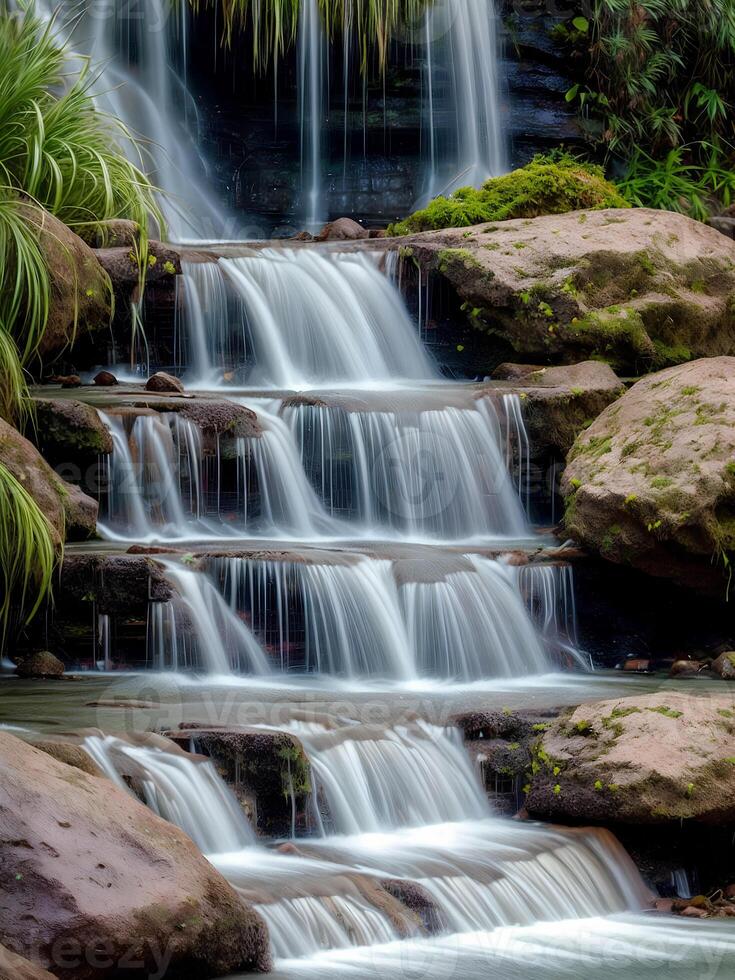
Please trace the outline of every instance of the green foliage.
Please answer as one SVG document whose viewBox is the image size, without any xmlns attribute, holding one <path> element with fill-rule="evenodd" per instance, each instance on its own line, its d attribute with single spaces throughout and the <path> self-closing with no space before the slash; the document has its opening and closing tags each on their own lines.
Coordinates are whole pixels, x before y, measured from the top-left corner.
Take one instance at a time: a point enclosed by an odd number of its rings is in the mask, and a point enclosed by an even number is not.
<svg viewBox="0 0 735 980">
<path fill-rule="evenodd" d="M 551 155 L 538 155 L 527 165 L 503 176 L 489 179 L 480 189 L 462 188 L 449 197 L 437 197 L 428 206 L 389 228 L 389 234 L 400 235 L 412 232 L 470 225 L 514 218 L 529 218 L 544 214 L 553 214 L 588 208 L 628 207 L 627 203 L 612 184 L 606 181 L 601 168 L 582 161 L 566 153 Z"/>
<path fill-rule="evenodd" d="M 730 0 L 594 0 L 585 10 L 591 21 L 589 32 L 579 32 L 574 18 L 556 37 L 585 54 L 584 79 L 567 93 L 568 100 L 579 102 L 581 117 L 591 142 L 626 162 L 628 170 L 620 190 L 631 203 L 680 211 L 698 218 L 706 217 L 715 201 L 727 205 L 734 196 L 735 184 L 732 174 L 735 138 L 735 4 Z"/>
<path fill-rule="evenodd" d="M 402 24 L 415 24 L 423 11 L 434 0 L 317 0 L 327 36 L 332 37 L 339 32 L 356 38 L 359 44 L 362 70 L 366 70 L 370 48 L 375 46 L 381 66 L 385 64 L 389 42 Z M 223 41 L 232 47 L 234 35 L 251 23 L 253 40 L 253 59 L 256 67 L 265 67 L 272 61 L 276 61 L 295 40 L 301 0 L 189 0 L 195 9 L 201 5 L 216 7 L 224 22 Z"/>
<path fill-rule="evenodd" d="M 4 465 L 0 463 L 0 580 L 0 649 L 5 645 L 11 610 L 19 610 L 27 622 L 31 619 L 49 593 L 57 556 L 51 526 L 29 493 Z"/>
</svg>

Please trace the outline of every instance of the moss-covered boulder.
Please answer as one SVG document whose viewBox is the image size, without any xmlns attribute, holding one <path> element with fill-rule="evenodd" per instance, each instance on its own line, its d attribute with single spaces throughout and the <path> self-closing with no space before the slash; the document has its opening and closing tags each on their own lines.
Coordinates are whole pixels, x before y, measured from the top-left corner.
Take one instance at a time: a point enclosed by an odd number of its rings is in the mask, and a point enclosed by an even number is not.
<svg viewBox="0 0 735 980">
<path fill-rule="evenodd" d="M 63 223 L 39 207 L 29 205 L 24 211 L 26 221 L 38 230 L 38 240 L 50 278 L 50 302 L 46 327 L 38 352 L 44 362 L 51 360 L 71 344 L 74 339 L 110 326 L 112 314 L 112 292 L 109 278 L 97 260 L 95 253 L 82 239 Z"/>
<path fill-rule="evenodd" d="M 30 426 L 30 436 L 48 461 L 54 466 L 67 463 L 78 463 L 83 459 L 110 454 L 113 448 L 111 434 L 101 420 L 97 411 L 90 405 L 71 399 L 35 399 L 35 423 Z"/>
<path fill-rule="evenodd" d="M 83 539 L 95 534 L 98 504 L 75 486 L 66 482 L 57 475 L 31 442 L 4 421 L 0 420 L 0 461 L 26 489 L 37 503 L 53 529 L 55 540 L 59 544 L 66 539 Z"/>
<path fill-rule="evenodd" d="M 508 360 L 508 350 L 543 364 L 572 363 L 590 358 L 607 361 L 615 370 L 637 374 L 700 357 L 735 353 L 735 244 L 707 226 L 679 214 L 645 209 L 588 210 L 410 235 L 393 243 L 402 256 L 455 295 L 471 324 L 497 344 L 501 360 Z"/>
<path fill-rule="evenodd" d="M 565 519 L 567 533 L 611 562 L 629 564 L 652 575 L 670 578 L 684 585 L 725 597 L 735 556 L 735 357 L 718 357 L 678 366 L 642 379 L 606 410 L 579 436 L 570 452 L 562 486 L 567 505 Z"/>
<path fill-rule="evenodd" d="M 685 819 L 729 825 L 735 823 L 735 702 L 732 696 L 700 696 L 663 692 L 653 694 L 585 704 L 557 718 L 535 745 L 526 807 L 532 816 L 562 821 L 637 824 L 671 824 Z"/>
<path fill-rule="evenodd" d="M 614 185 L 606 180 L 601 167 L 579 161 L 568 154 L 557 157 L 537 156 L 528 164 L 505 175 L 489 179 L 478 189 L 471 187 L 461 188 L 449 197 L 438 196 L 428 206 L 389 228 L 389 233 L 398 235 L 421 231 L 464 227 L 490 221 L 502 221 L 515 218 L 526 218 L 591 208 L 621 208 L 629 206 Z"/>
</svg>

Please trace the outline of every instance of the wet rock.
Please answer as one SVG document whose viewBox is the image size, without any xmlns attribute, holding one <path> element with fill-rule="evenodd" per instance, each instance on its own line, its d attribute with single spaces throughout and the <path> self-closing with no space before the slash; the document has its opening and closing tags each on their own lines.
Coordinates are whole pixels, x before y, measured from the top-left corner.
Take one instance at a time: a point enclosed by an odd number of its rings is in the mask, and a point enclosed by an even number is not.
<svg viewBox="0 0 735 980">
<path fill-rule="evenodd" d="M 177 408 L 179 414 L 196 424 L 207 437 L 245 438 L 259 437 L 263 431 L 255 411 L 228 401 L 215 401 L 193 400 Z"/>
<path fill-rule="evenodd" d="M 380 879 L 380 885 L 387 893 L 397 900 L 411 912 L 424 932 L 429 935 L 439 934 L 448 928 L 445 914 L 429 892 L 417 882 L 405 879 Z"/>
<path fill-rule="evenodd" d="M 36 423 L 31 432 L 31 437 L 45 457 L 52 465 L 79 461 L 80 456 L 93 456 L 112 453 L 112 436 L 100 419 L 96 410 L 91 406 L 79 401 L 67 399 L 35 399 Z"/>
<path fill-rule="evenodd" d="M 51 468 L 32 443 L 5 422 L 0 419 L 0 460 L 33 497 L 50 524 L 57 544 L 69 537 L 84 537 L 94 533 L 98 505 L 96 501 L 86 496 L 77 488 L 61 479 Z"/>
<path fill-rule="evenodd" d="M 101 769 L 83 747 L 68 741 L 54 740 L 42 740 L 32 742 L 35 748 L 49 755 L 58 761 L 93 776 L 105 776 Z"/>
<path fill-rule="evenodd" d="M 184 393 L 184 384 L 177 378 L 164 372 L 157 372 L 148 379 L 145 387 L 147 391 L 166 393 Z"/>
<path fill-rule="evenodd" d="M 589 703 L 561 716 L 549 727 L 534 750 L 534 767 L 526 805 L 532 817 L 565 821 L 678 826 L 683 819 L 725 826 L 735 823 L 735 713 L 731 697 L 719 696 L 700 697 L 667 691 L 661 693 Z"/>
<path fill-rule="evenodd" d="M 709 667 L 713 672 L 724 680 L 735 680 L 735 652 L 725 652 L 716 658 Z"/>
<path fill-rule="evenodd" d="M 39 651 L 23 657 L 16 666 L 15 674 L 23 678 L 60 678 L 64 672 L 64 664 L 49 651 Z"/>
<path fill-rule="evenodd" d="M 717 357 L 689 363 L 643 378 L 606 410 L 578 437 L 570 452 L 561 487 L 567 502 L 565 520 L 567 534 L 611 562 L 628 565 L 724 599 L 728 588 L 730 556 L 735 555 L 735 358 Z"/>
<path fill-rule="evenodd" d="M 140 273 L 137 254 L 134 248 L 124 246 L 97 249 L 93 254 L 109 276 L 115 294 L 131 297 L 137 295 L 140 278 Z M 145 277 L 147 284 L 170 280 L 181 272 L 180 255 L 178 251 L 156 240 L 148 240 L 148 260 Z"/>
<path fill-rule="evenodd" d="M 670 669 L 670 677 L 680 677 L 678 678 L 694 677 L 700 674 L 706 665 L 698 661 L 688 660 L 675 660 Z"/>
<path fill-rule="evenodd" d="M 60 376 L 56 376 L 54 380 L 61 385 L 62 388 L 67 389 L 81 387 L 81 380 L 78 375 L 72 374 L 74 375 Z"/>
<path fill-rule="evenodd" d="M 0 944 L 0 980 L 57 980 L 56 975 L 51 973 L 23 957 L 20 956 Z"/>
<path fill-rule="evenodd" d="M 590 358 L 607 361 L 615 370 L 638 374 L 697 357 L 735 354 L 735 312 L 730 301 L 735 288 L 735 245 L 713 229 L 680 214 L 635 208 L 582 211 L 408 235 L 396 241 L 396 246 L 408 251 L 426 273 L 435 273 L 465 306 L 474 328 L 509 343 L 517 353 L 545 363 L 571 363 Z"/>
<path fill-rule="evenodd" d="M 2 816 L 0 855 L 4 871 L 3 920 L 0 932 L 4 943 L 45 967 L 52 965 L 54 944 L 66 939 L 65 976 L 89 980 L 117 975 L 131 959 L 140 961 L 140 973 L 161 975 L 162 964 L 169 976 L 208 978 L 245 970 L 267 970 L 270 965 L 267 930 L 259 916 L 244 903 L 183 832 L 104 779 L 91 776 L 59 762 L 8 734 L 0 734 L 0 812 Z M 90 954 L 102 948 L 106 960 Z"/>
<path fill-rule="evenodd" d="M 107 387 L 115 386 L 119 384 L 118 380 L 114 374 L 104 370 L 97 373 L 92 381 L 96 386 Z"/>
<path fill-rule="evenodd" d="M 267 836 L 287 836 L 291 833 L 293 817 L 292 803 L 296 813 L 297 826 L 304 827 L 311 800 L 311 775 L 309 762 L 298 739 L 288 733 L 238 729 L 217 729 L 192 723 L 183 723 L 178 731 L 168 732 L 167 736 L 187 747 L 193 737 L 198 750 L 213 758 L 221 774 L 231 786 L 242 803 L 258 833 Z"/>
<path fill-rule="evenodd" d="M 324 225 L 313 240 L 320 242 L 327 241 L 338 241 L 366 239 L 370 237 L 369 231 L 361 226 L 358 222 L 348 217 L 342 217 Z"/>
<path fill-rule="evenodd" d="M 172 584 L 166 579 L 162 566 L 149 557 L 142 555 L 112 554 L 81 554 L 66 554 L 63 562 L 57 594 L 58 604 L 79 603 L 90 609 L 93 601 L 99 613 L 135 615 L 145 613 L 149 602 L 168 602 L 175 594 Z"/>
<path fill-rule="evenodd" d="M 76 226 L 75 229 L 82 239 L 92 248 L 99 249 L 105 247 L 127 247 L 136 246 L 140 239 L 140 227 L 137 222 L 127 219 L 110 219 L 110 220 L 85 223 Z"/>
<path fill-rule="evenodd" d="M 97 261 L 94 251 L 76 234 L 63 223 L 37 206 L 23 207 L 24 218 L 38 230 L 40 247 L 51 282 L 50 302 L 47 323 L 38 351 L 40 358 L 46 363 L 65 349 L 75 340 L 110 326 L 112 312 L 112 294 L 108 277 Z"/>
</svg>

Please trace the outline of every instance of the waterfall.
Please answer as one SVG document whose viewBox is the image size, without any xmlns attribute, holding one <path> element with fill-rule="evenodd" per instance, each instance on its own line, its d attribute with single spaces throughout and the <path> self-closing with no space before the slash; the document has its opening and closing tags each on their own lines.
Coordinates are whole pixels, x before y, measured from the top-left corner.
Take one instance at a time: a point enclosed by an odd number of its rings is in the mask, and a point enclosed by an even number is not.
<svg viewBox="0 0 735 980">
<path fill-rule="evenodd" d="M 351 383 L 366 386 L 373 382 L 431 378 L 436 373 L 404 308 L 400 294 L 376 267 L 377 256 L 364 253 L 331 254 L 313 248 L 266 249 L 248 257 L 219 260 L 220 267 L 242 301 L 253 345 L 255 364 L 249 383 L 296 389 L 319 385 Z"/>
<path fill-rule="evenodd" d="M 500 445 L 500 427 L 492 404 L 484 398 L 469 408 L 418 409 L 395 412 L 345 410 L 337 406 L 299 404 L 285 407 L 283 415 L 301 449 L 302 460 L 329 513 L 348 516 L 372 528 L 391 528 L 401 533 L 450 540 L 511 536 L 523 537 L 527 531 L 524 515 L 512 485 Z"/>
<path fill-rule="evenodd" d="M 571 565 L 554 564 L 550 565 L 529 565 L 521 566 L 516 569 L 520 588 L 532 612 L 535 621 L 542 635 L 553 644 L 557 644 L 569 650 L 576 651 L 578 644 L 574 587 L 574 574 Z"/>
<path fill-rule="evenodd" d="M 459 187 L 481 185 L 488 177 L 502 174 L 507 170 L 505 141 L 502 127 L 498 76 L 499 46 L 496 27 L 497 17 L 493 0 L 439 0 L 427 10 L 423 33 L 416 35 L 416 43 L 426 43 L 425 82 L 429 164 L 427 168 L 426 188 L 420 204 L 439 194 L 447 194 Z M 448 98 L 442 101 L 435 96 L 444 79 L 448 80 Z"/>
<path fill-rule="evenodd" d="M 218 775 L 211 761 L 195 759 L 161 739 L 165 749 L 159 745 L 133 744 L 117 737 L 92 735 L 84 739 L 83 746 L 109 779 L 130 795 L 136 795 L 130 785 L 138 786 L 145 802 L 155 813 L 184 830 L 204 853 L 226 850 L 238 850 L 253 844 L 254 834 L 237 800 Z"/>
<path fill-rule="evenodd" d="M 524 506 L 526 513 L 529 514 L 530 502 L 530 443 L 524 421 L 521 400 L 517 393 L 503 395 L 504 422 L 505 426 L 506 467 L 510 473 L 514 474 L 518 495 Z"/>
<path fill-rule="evenodd" d="M 176 311 L 177 333 L 177 368 L 187 379 L 189 386 L 204 388 L 214 387 L 222 382 L 223 376 L 247 360 L 248 344 L 242 319 L 230 315 L 229 295 L 221 269 L 216 262 L 195 262 L 182 260 L 182 273 L 177 279 Z"/>
<path fill-rule="evenodd" d="M 551 662 L 544 646 L 554 649 L 559 639 L 548 622 L 540 635 L 524 605 L 514 568 L 474 555 L 446 559 L 441 555 L 415 562 L 398 562 L 342 553 L 339 557 L 300 561 L 229 557 L 212 558 L 207 561 L 208 572 L 235 617 L 246 620 L 280 672 L 300 669 L 333 676 L 378 678 L 411 681 L 421 677 L 463 681 L 537 674 L 549 671 Z"/>
<path fill-rule="evenodd" d="M 324 175 L 322 165 L 322 128 L 324 120 L 325 86 L 325 69 L 327 62 L 326 44 L 317 0 L 301 0 L 298 28 L 298 94 L 300 125 L 301 189 L 304 228 L 312 232 L 317 231 L 327 215 L 324 200 Z"/>
</svg>

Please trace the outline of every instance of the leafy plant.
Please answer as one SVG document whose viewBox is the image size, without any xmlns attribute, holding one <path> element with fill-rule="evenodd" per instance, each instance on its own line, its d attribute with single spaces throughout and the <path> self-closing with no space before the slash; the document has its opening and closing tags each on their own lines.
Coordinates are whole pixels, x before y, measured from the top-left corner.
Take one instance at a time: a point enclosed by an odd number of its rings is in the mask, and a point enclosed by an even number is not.
<svg viewBox="0 0 735 980">
<path fill-rule="evenodd" d="M 57 556 L 52 528 L 37 504 L 23 486 L 4 465 L 0 463 L 0 582 L 0 648 L 4 647 L 11 614 L 15 609 L 28 623 L 49 593 Z"/>
</svg>

